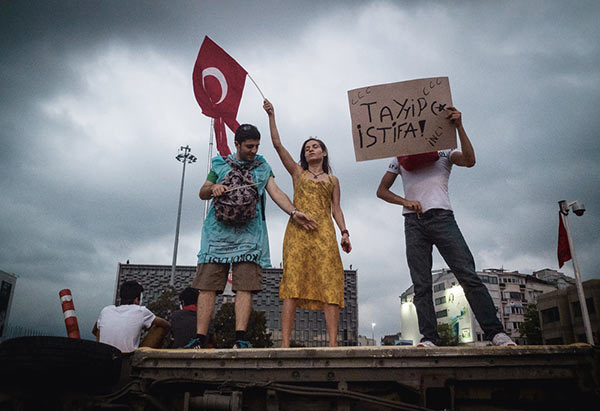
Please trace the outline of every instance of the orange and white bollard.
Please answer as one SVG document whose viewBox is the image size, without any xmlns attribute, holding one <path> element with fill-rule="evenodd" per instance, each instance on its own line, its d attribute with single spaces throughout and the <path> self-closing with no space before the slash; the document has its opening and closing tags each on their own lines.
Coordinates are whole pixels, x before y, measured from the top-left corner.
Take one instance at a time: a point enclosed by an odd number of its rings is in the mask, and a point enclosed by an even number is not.
<svg viewBox="0 0 600 411">
<path fill-rule="evenodd" d="M 70 338 L 75 338 L 80 339 L 80 333 L 77 318 L 75 314 L 73 299 L 70 289 L 64 289 L 59 292 L 59 296 L 61 300 L 62 308 L 65 320 L 67 335 Z"/>
</svg>

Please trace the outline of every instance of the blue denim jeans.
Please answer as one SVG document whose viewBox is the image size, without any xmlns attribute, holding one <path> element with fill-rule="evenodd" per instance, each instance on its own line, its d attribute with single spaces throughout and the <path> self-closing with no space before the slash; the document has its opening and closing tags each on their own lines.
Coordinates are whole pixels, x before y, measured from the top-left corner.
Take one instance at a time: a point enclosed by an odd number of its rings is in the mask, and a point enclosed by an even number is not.
<svg viewBox="0 0 600 411">
<path fill-rule="evenodd" d="M 416 308 L 420 333 L 424 336 L 421 341 L 429 340 L 436 344 L 440 344 L 440 339 L 437 329 L 437 320 L 433 303 L 432 278 L 432 247 L 434 244 L 463 289 L 466 297 L 475 316 L 485 334 L 485 338 L 491 340 L 498 332 L 504 332 L 503 327 L 496 315 L 496 310 L 487 289 L 476 273 L 473 257 L 464 239 L 456 222 L 452 210 L 434 209 L 420 215 L 414 213 L 405 215 L 405 231 L 407 260 L 414 287 L 414 303 Z"/>
</svg>

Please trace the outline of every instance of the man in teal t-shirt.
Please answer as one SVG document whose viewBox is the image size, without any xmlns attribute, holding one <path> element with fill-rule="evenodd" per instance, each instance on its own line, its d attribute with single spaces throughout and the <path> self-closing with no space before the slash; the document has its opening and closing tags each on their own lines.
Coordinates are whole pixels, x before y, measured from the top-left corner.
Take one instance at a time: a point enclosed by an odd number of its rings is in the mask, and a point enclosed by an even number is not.
<svg viewBox="0 0 600 411">
<path fill-rule="evenodd" d="M 191 286 L 199 290 L 197 309 L 197 334 L 184 348 L 203 348 L 206 341 L 206 334 L 214 310 L 216 295 L 224 290 L 230 267 L 232 271 L 232 290 L 236 293 L 235 306 L 236 342 L 233 348 L 248 348 L 245 332 L 252 308 L 252 294 L 262 289 L 261 279 L 262 268 L 271 267 L 267 230 L 264 218 L 264 205 L 259 201 L 257 205 L 256 217 L 244 226 L 231 226 L 216 220 L 214 207 L 212 201 L 204 223 L 196 276 Z M 235 134 L 236 155 L 230 155 L 229 159 L 241 164 L 252 162 L 259 162 L 251 171 L 260 198 L 266 191 L 279 207 L 298 223 L 309 230 L 316 229 L 316 222 L 301 212 L 297 211 L 287 195 L 277 186 L 270 166 L 264 158 L 257 154 L 260 142 L 260 133 L 254 125 L 241 124 Z M 223 157 L 218 156 L 212 159 L 212 167 L 206 181 L 200 191 L 200 199 L 205 200 L 225 194 L 229 187 L 220 184 L 232 168 Z"/>
</svg>

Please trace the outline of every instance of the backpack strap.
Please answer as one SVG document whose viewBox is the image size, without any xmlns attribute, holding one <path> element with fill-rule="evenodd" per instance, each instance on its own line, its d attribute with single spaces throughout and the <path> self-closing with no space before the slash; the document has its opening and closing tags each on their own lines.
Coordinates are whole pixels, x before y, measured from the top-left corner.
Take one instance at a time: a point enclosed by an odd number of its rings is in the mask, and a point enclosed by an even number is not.
<svg viewBox="0 0 600 411">
<path fill-rule="evenodd" d="M 245 169 L 249 171 L 254 170 L 252 169 L 256 168 L 262 164 L 264 162 L 256 158 L 251 162 L 240 163 L 236 161 L 229 157 L 226 157 L 225 160 L 232 168 L 241 169 Z"/>
</svg>

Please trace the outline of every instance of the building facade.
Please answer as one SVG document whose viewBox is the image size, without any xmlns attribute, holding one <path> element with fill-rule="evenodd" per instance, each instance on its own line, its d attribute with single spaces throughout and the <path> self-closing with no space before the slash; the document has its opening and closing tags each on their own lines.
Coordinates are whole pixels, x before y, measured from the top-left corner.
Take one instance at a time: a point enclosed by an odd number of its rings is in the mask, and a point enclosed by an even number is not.
<svg viewBox="0 0 600 411">
<path fill-rule="evenodd" d="M 281 346 L 281 318 L 282 302 L 279 298 L 279 286 L 283 273 L 282 268 L 265 268 L 263 272 L 263 290 L 253 296 L 253 310 L 265 312 L 267 331 L 271 333 L 271 339 L 275 347 Z M 118 303 L 117 293 L 119 285 L 128 280 L 136 280 L 144 287 L 143 304 L 147 305 L 157 300 L 162 292 L 169 284 L 171 276 L 171 266 L 155 265 L 123 264 L 119 263 L 115 287 L 114 302 Z M 338 344 L 342 346 L 358 345 L 358 313 L 357 290 L 357 270 L 345 270 L 345 308 L 340 310 L 338 334 Z M 323 310 L 311 310 L 297 309 L 295 326 L 292 332 L 291 338 L 295 343 L 309 347 L 328 345 L 327 335 Z M 196 274 L 196 266 L 177 266 L 174 281 L 175 290 L 180 291 L 189 286 Z M 224 293 L 218 296 L 215 310 L 215 314 L 223 303 L 234 302 L 234 296 L 226 289 Z"/>
<path fill-rule="evenodd" d="M 8 323 L 16 284 L 17 277 L 14 275 L 4 271 L 0 270 L 0 339 L 3 337 L 8 327 Z"/>
<path fill-rule="evenodd" d="M 539 296 L 537 301 L 542 337 L 544 344 L 570 344 L 578 342 L 587 342 L 583 321 L 581 307 L 577 291 L 575 286 L 571 286 L 566 289 L 561 289 Z M 596 346 L 600 341 L 600 280 L 589 280 L 582 283 L 594 340 Z"/>
<path fill-rule="evenodd" d="M 524 321 L 527 304 L 536 302 L 538 296 L 544 293 L 556 290 L 558 286 L 531 275 L 522 274 L 517 271 L 509 272 L 502 269 L 485 269 L 477 274 L 487 288 L 496 309 L 498 318 L 503 325 L 507 333 L 520 345 L 526 344 L 526 340 L 519 331 Z M 434 305 L 438 322 L 442 324 L 449 324 L 454 333 L 459 338 L 459 342 L 465 344 L 484 345 L 488 344 L 481 329 L 455 276 L 449 269 L 443 269 L 432 272 Z M 421 336 L 418 329 L 416 310 L 412 302 L 414 291 L 412 286 L 401 295 L 401 332 L 404 338 L 411 340 L 416 344 L 420 341 Z M 547 276 L 550 270 L 543 270 Z"/>
</svg>

